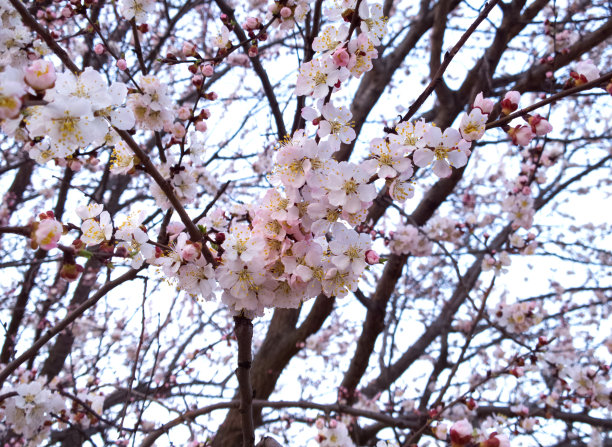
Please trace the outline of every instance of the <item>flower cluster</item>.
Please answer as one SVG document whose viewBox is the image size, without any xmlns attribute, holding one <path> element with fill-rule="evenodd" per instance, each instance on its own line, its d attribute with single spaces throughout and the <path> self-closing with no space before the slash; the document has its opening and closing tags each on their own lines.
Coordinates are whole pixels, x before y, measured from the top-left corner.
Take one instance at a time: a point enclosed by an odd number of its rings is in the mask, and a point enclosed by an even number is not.
<svg viewBox="0 0 612 447">
<path fill-rule="evenodd" d="M 449 430 L 449 436 L 452 447 L 460 447 L 476 443 L 483 447 L 510 447 L 510 443 L 508 437 L 495 431 L 487 434 L 483 428 L 474 428 L 468 420 L 463 419 L 454 423 Z"/>
<path fill-rule="evenodd" d="M 53 420 L 52 414 L 58 414 L 66 408 L 63 398 L 58 394 L 49 390 L 40 379 L 29 382 L 20 383 L 14 386 L 9 392 L 16 392 L 15 396 L 7 398 L 4 404 L 4 413 L 7 423 L 15 433 L 24 436 L 30 446 L 36 446 L 48 438 Z"/>
<path fill-rule="evenodd" d="M 346 425 L 340 421 L 333 419 L 329 420 L 327 425 L 323 419 L 319 418 L 316 422 L 315 425 L 318 430 L 318 433 L 316 439 L 320 447 L 350 447 L 355 445 L 351 439 Z"/>
<path fill-rule="evenodd" d="M 552 131 L 552 125 L 544 118 L 537 114 L 532 116 L 527 114 L 522 117 L 528 124 L 520 124 L 513 127 L 506 125 L 503 128 L 511 139 L 513 144 L 523 146 L 528 146 L 536 136 L 543 136 Z M 505 96 L 501 103 L 501 110 L 503 115 L 508 115 L 518 109 L 520 100 L 520 93 L 516 91 L 509 91 Z"/>
<path fill-rule="evenodd" d="M 426 234 L 421 233 L 417 227 L 413 225 L 401 225 L 396 228 L 390 235 L 391 240 L 389 245 L 392 252 L 396 254 L 409 254 L 413 256 L 427 256 L 432 253 L 433 246 L 433 242 L 428 238 Z"/>
<path fill-rule="evenodd" d="M 537 309 L 536 302 L 515 302 L 517 303 L 509 304 L 501 303 L 498 307 L 496 314 L 498 318 L 498 324 L 509 332 L 516 334 L 524 333 L 541 321 L 543 316 L 543 309 Z"/>
<path fill-rule="evenodd" d="M 0 67 L 4 67 L 23 68 L 32 59 L 45 55 L 49 50 L 42 40 L 36 39 L 34 34 L 24 25 L 18 13 L 12 6 L 8 0 L 0 0 Z"/>
<path fill-rule="evenodd" d="M 146 76 L 142 76 L 140 80 L 141 91 L 130 95 L 128 101 L 128 105 L 133 112 L 136 120 L 136 124 L 143 129 L 155 131 L 159 131 L 170 124 L 172 124 L 173 118 L 172 105 L 171 100 L 167 93 L 167 86 L 159 80 L 156 76 L 150 75 Z"/>
<path fill-rule="evenodd" d="M 62 159 L 70 156 L 78 149 L 92 145 L 100 145 L 105 142 L 109 129 L 109 123 L 120 129 L 130 129 L 134 124 L 134 118 L 131 111 L 122 106 L 127 96 L 127 87 L 122 83 L 116 82 L 109 86 L 98 72 L 90 68 L 77 76 L 68 72 L 57 74 L 56 80 L 54 71 L 49 64 L 38 61 L 31 68 L 35 75 L 29 82 L 32 87 L 40 90 L 47 89 L 44 98 L 46 105 L 29 107 L 26 111 L 25 122 L 30 138 L 35 139 L 29 150 L 30 157 L 41 163 L 54 159 Z M 27 82 L 30 72 L 26 71 L 24 75 Z"/>
</svg>

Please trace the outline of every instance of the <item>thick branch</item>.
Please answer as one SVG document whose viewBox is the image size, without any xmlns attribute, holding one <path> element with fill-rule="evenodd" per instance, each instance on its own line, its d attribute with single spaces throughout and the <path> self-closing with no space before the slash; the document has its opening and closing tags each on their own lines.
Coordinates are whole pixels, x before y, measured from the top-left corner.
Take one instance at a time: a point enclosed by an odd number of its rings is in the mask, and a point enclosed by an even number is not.
<svg viewBox="0 0 612 447">
<path fill-rule="evenodd" d="M 253 325 L 251 319 L 241 316 L 234 317 L 235 327 L 235 332 L 238 344 L 238 366 L 236 373 L 239 385 L 240 404 L 239 409 L 242 419 L 243 447 L 253 447 L 255 438 L 254 433 L 253 408 L 252 404 L 253 396 L 253 391 L 251 383 L 250 373 L 252 361 L 252 355 L 251 351 L 253 332 Z"/>
</svg>

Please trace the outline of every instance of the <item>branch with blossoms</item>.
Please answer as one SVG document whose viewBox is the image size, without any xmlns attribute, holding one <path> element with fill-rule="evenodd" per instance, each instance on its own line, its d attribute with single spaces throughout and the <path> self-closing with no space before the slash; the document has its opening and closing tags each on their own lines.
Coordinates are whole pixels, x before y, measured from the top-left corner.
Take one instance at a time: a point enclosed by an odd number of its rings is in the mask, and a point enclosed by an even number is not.
<svg viewBox="0 0 612 447">
<path fill-rule="evenodd" d="M 388 39 L 390 1 L 383 6 L 359 0 L 325 5 L 318 1 L 313 12 L 306 1 L 280 0 L 271 4 L 265 19 L 249 17 L 241 30 L 230 7 L 221 18 L 221 32 L 211 43 L 220 59 L 243 46 L 264 90 L 256 99 L 267 99 L 279 139 L 272 156 L 262 155 L 255 182 L 241 172 L 241 156 L 221 189 L 215 184 L 202 158 L 209 137 L 205 121 L 214 116 L 201 103 L 219 98 L 209 87 L 215 82 L 213 66 L 196 53 L 201 42 L 186 41 L 180 53 L 169 47 L 165 75 L 160 75 L 152 61 L 164 45 L 143 37 L 147 18 L 154 14 L 155 3 L 147 0 L 125 0 L 112 13 L 125 19 L 123 28 L 134 42 L 124 42 L 86 13 L 89 6 L 67 7 L 47 31 L 25 8 L 17 9 L 23 22 L 32 27 L 72 72 L 56 73 L 54 64 L 20 48 L 20 64 L 0 64 L 0 116 L 4 133 L 24 143 L 24 151 L 46 169 L 65 168 L 58 208 L 78 197 L 67 213 L 48 214 L 31 225 L 30 238 L 42 258 L 55 249 L 72 256 L 92 254 L 81 275 L 74 258 L 72 280 L 82 277 L 71 302 L 88 299 L 56 324 L 44 321 L 51 304 L 43 304 L 33 347 L 8 364 L 0 376 L 4 381 L 27 360 L 32 371 L 38 351 L 56 335 L 69 328 L 107 292 L 149 266 L 188 297 L 184 308 L 205 306 L 191 297 L 207 301 L 219 297 L 235 320 L 238 345 L 237 395 L 242 403 L 231 411 L 212 445 L 237 444 L 230 435 L 234 414 L 240 412 L 240 435 L 244 445 L 255 445 L 255 429 L 261 418 L 251 401 L 254 388 L 260 397 L 268 397 L 288 363 L 322 327 L 341 299 L 359 291 L 358 282 L 378 281 L 369 300 L 360 335 L 338 398 L 352 403 L 390 389 L 411 364 L 429 351 L 442 332 L 446 333 L 486 270 L 500 276 L 510 264 L 510 254 L 528 254 L 536 249 L 535 234 L 526 235 L 542 202 L 534 200 L 532 185 L 545 183 L 546 170 L 560 158 L 551 151 L 528 146 L 536 139 L 545 141 L 553 126 L 542 115 L 527 116 L 527 124 L 509 128 L 509 121 L 576 91 L 568 90 L 519 111 L 520 89 L 508 92 L 499 103 L 481 93 L 438 109 L 439 127 L 424 119 L 409 121 L 432 93 L 451 60 L 498 2 L 487 4 L 434 74 L 434 79 L 399 122 L 368 140 L 362 161 L 348 160 L 366 114 L 353 124 L 354 111 L 337 99 L 351 90 L 348 83 L 359 78 L 365 86 L 386 43 L 396 38 Z M 433 241 L 440 244 L 476 243 L 475 260 L 452 262 L 460 284 L 444 286 L 452 295 L 413 345 L 386 366 L 381 355 L 379 378 L 358 392 L 386 323 L 388 305 L 395 305 L 408 261 L 433 254 Z M 476 216 L 468 223 L 434 216 L 460 187 L 466 170 L 478 141 L 493 126 L 501 127 L 521 149 L 519 176 L 509 178 L 501 196 L 486 199 L 498 203 L 505 221 L 490 220 L 493 236 L 480 232 Z M 292 94 L 299 96 L 293 134 L 285 136 L 281 96 L 264 68 L 265 52 L 246 46 L 269 33 L 301 27 L 304 22 L 307 45 Z M 104 41 L 89 57 L 102 56 L 106 51 L 118 60 L 115 66 L 79 69 L 53 37 L 52 28 L 68 23 L 90 21 L 95 33 L 77 31 L 60 40 L 68 49 L 81 34 Z M 503 326 L 492 320 L 488 327 L 502 331 L 503 339 L 525 345 L 515 332 L 538 324 L 532 306 L 504 304 L 496 311 Z M 438 179 L 410 216 L 412 221 L 388 233 L 383 215 L 391 203 L 400 208 L 411 197 L 430 167 Z M 22 378 L 27 384 L 12 414 L 54 414 L 71 424 L 54 402 L 44 408 L 42 386 L 32 373 Z M 321 417 L 315 424 L 319 445 L 333 438 L 348 446 L 360 441 L 356 423 Z M 456 446 L 480 442 L 484 447 L 497 447 L 505 438 L 483 428 L 476 437 L 465 423 L 457 422 L 450 439 Z M 503 36 L 503 48 L 518 31 L 523 4 L 500 4 L 504 23 L 494 34 Z M 440 405 L 444 394 L 455 385 L 459 364 L 466 364 L 475 326 L 471 327 L 455 364 L 440 360 L 438 367 L 451 373 L 435 402 Z M 251 363 L 252 325 L 268 309 L 275 309 L 268 335 Z M 56 355 L 65 334 L 71 346 L 76 337 L 66 331 L 58 340 L 41 371 L 57 377 L 69 353 Z M 569 83 L 582 86 L 604 80 L 593 63 L 579 63 Z M 107 282 L 89 299 L 101 269 L 99 261 L 110 261 L 129 268 L 132 275 L 110 280 L 114 265 L 108 263 Z M 88 188 L 71 180 L 84 167 L 103 179 L 94 194 L 78 194 Z M 148 349 L 143 320 L 137 350 L 131 354 L 132 378 Z M 453 14 L 454 3 L 437 4 L 436 40 L 444 42 L 443 10 Z M 39 419 L 34 433 L 11 419 L 21 435 L 33 437 L 46 433 L 49 420 Z M 176 369 L 189 376 L 187 364 L 173 361 L 165 376 L 168 383 L 176 381 Z M 571 372 L 573 383 L 603 375 L 599 370 Z M 384 241 L 391 253 L 379 279 L 376 271 Z M 181 96 L 196 103 L 175 108 L 174 96 L 183 86 L 190 92 Z M 140 198 L 155 201 L 155 212 L 135 211 Z M 574 395 L 597 403 L 604 398 L 577 387 Z M 495 66 L 501 57 L 495 44 L 482 59 Z M 189 74 L 181 80 L 177 61 L 191 64 Z M 461 203 L 474 210 L 475 196 L 466 191 Z M 534 2 L 523 15 L 536 15 L 545 2 Z M 258 198 L 237 188 L 263 186 Z M 434 6 L 422 4 L 423 22 L 428 22 Z M 4 233 L 27 235 L 7 221 Z M 156 378 L 157 355 L 144 376 Z M 475 93 L 486 88 L 485 80 L 468 85 Z M 455 126 L 451 124 L 465 104 L 469 110 Z M 232 27 L 241 44 L 233 46 L 228 38 Z M 300 316 L 308 300 L 316 297 L 308 315 Z M 116 181 L 118 185 L 108 201 L 107 183 Z M 121 82 L 107 82 L 115 76 L 132 81 L 131 88 Z M 124 219 L 114 215 L 121 207 L 132 210 Z M 427 409 L 432 392 L 423 394 L 422 408 Z M 122 188 L 136 194 L 120 202 Z M 11 27 L 18 19 L 12 9 L 0 19 L 11 16 Z M 142 408 L 155 399 L 143 394 Z M 604 166 L 604 159 L 580 177 Z M 190 419 L 181 418 L 159 434 Z M 126 399 L 122 418 L 133 403 Z M 22 323 L 14 318 L 15 336 Z M 434 266 L 445 272 L 446 260 Z M 71 245 L 60 241 L 76 235 Z M 492 121 L 500 109 L 504 119 Z M 414 36 L 402 43 L 415 46 Z M 485 313 L 484 299 L 477 318 Z M 80 224 L 69 223 L 75 213 Z M 181 221 L 172 222 L 175 210 Z M 228 378 L 218 387 L 224 392 Z M 438 436 L 427 428 L 421 433 Z M 453 97 L 465 93 L 464 85 Z M 139 80 L 130 77 L 141 70 Z"/>
</svg>

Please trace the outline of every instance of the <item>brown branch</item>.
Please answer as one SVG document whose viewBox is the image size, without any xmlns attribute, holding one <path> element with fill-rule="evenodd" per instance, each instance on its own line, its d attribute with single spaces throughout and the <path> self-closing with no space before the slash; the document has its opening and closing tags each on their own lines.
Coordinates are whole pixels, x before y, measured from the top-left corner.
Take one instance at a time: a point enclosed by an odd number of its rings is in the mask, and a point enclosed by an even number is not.
<svg viewBox="0 0 612 447">
<path fill-rule="evenodd" d="M 260 79 L 265 94 L 268 100 L 277 128 L 277 135 L 279 140 L 283 139 L 287 134 L 281 110 L 277 101 L 273 86 L 271 84 L 266 71 L 261 63 L 259 56 L 251 57 L 250 60 L 254 70 Z M 221 11 L 227 15 L 229 19 L 237 23 L 234 14 L 234 9 L 227 4 L 224 0 L 215 0 Z M 239 24 L 232 29 L 241 42 L 249 40 L 240 26 Z M 245 44 L 244 52 L 248 54 L 248 49 Z"/>
<path fill-rule="evenodd" d="M 239 385 L 240 404 L 239 411 L 242 417 L 242 421 L 243 447 L 253 447 L 255 439 L 254 431 L 253 408 L 252 404 L 253 398 L 253 391 L 250 374 L 252 359 L 252 350 L 253 327 L 252 320 L 243 316 L 234 316 L 235 328 L 235 333 L 238 344 L 238 366 L 236 373 Z"/>
<path fill-rule="evenodd" d="M 172 187 L 157 169 L 151 160 L 131 136 L 127 131 L 114 128 L 134 153 L 140 160 L 146 171 L 153 179 L 163 191 L 180 217 L 188 232 L 192 241 L 196 242 L 202 240 L 203 236 L 200 231 L 189 216 L 174 192 Z M 207 262 L 216 265 L 216 262 L 212 254 L 206 245 L 202 243 L 202 252 Z"/>
<path fill-rule="evenodd" d="M 484 253 L 480 253 L 477 257 L 464 276 L 462 281 L 458 284 L 452 296 L 446 303 L 438 316 L 425 331 L 402 355 L 395 363 L 380 372 L 378 377 L 362 390 L 362 394 L 370 398 L 386 388 L 397 379 L 424 353 L 427 348 L 452 321 L 457 311 L 466 299 L 469 292 L 474 286 L 481 272 L 481 266 Z M 511 232 L 511 225 L 506 225 L 491 242 L 489 246 L 491 250 L 498 250 Z"/>
<path fill-rule="evenodd" d="M 535 110 L 544 106 L 555 102 L 558 100 L 595 87 L 600 87 L 605 88 L 605 84 L 612 79 L 612 72 L 609 72 L 596 79 L 585 84 L 561 91 L 549 97 L 530 106 L 517 111 L 495 121 L 491 122 L 486 125 L 486 129 L 490 129 L 496 127 L 500 127 L 516 118 L 522 117 Z"/>
<path fill-rule="evenodd" d="M 387 426 L 391 426 L 401 428 L 417 428 L 423 416 L 415 414 L 408 415 L 398 418 L 382 413 L 360 409 L 349 406 L 337 404 L 321 404 L 305 401 L 271 401 L 255 399 L 251 402 L 254 408 L 273 408 L 277 409 L 288 408 L 296 408 L 320 410 L 328 414 L 332 412 L 362 417 L 381 422 Z M 197 417 L 208 414 L 215 410 L 231 408 L 238 408 L 240 404 L 240 400 L 233 400 L 228 402 L 222 402 L 198 409 L 186 412 L 152 432 L 146 437 L 140 447 L 151 447 L 157 439 L 172 428 L 184 423 L 193 421 Z"/>
<path fill-rule="evenodd" d="M 135 18 L 132 18 L 130 21 L 133 36 L 134 40 L 134 44 L 141 71 L 143 75 L 147 75 L 147 69 L 143 55 L 142 49 L 139 38 L 138 33 L 138 29 L 136 25 Z"/>
<path fill-rule="evenodd" d="M 435 74 L 429 84 L 413 104 L 409 108 L 406 114 L 401 118 L 400 122 L 408 121 L 419 109 L 434 90 L 437 84 L 442 81 L 442 77 L 449 64 L 481 22 L 486 18 L 491 10 L 498 4 L 500 0 L 492 0 L 485 5 L 485 6 L 477 18 L 461 37 L 452 49 L 445 54 L 443 61 Z"/>
<path fill-rule="evenodd" d="M 0 234 L 15 234 L 24 236 L 29 237 L 31 234 L 32 229 L 28 226 L 2 226 L 4 227 L 0 227 Z"/>
<path fill-rule="evenodd" d="M 230 184 L 232 180 L 229 180 L 221 186 L 211 201 L 207 205 L 201 214 L 192 220 L 197 223 L 200 220 L 206 216 L 210 210 L 225 192 Z"/>
</svg>

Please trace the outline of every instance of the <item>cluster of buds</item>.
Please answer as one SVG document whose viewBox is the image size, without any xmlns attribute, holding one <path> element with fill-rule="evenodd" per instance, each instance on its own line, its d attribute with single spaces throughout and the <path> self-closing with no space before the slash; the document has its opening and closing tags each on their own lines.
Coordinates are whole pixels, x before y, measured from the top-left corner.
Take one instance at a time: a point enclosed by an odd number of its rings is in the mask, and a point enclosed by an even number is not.
<svg viewBox="0 0 612 447">
<path fill-rule="evenodd" d="M 514 145 L 526 146 L 537 136 L 542 136 L 547 134 L 552 131 L 552 126 L 545 118 L 538 114 L 533 115 L 525 114 L 523 117 L 527 124 L 522 124 L 511 127 L 507 125 L 503 126 L 503 130 L 508 133 Z M 519 106 L 520 98 L 520 93 L 516 91 L 509 91 L 501 102 L 501 114 L 508 115 L 517 110 Z"/>
</svg>

